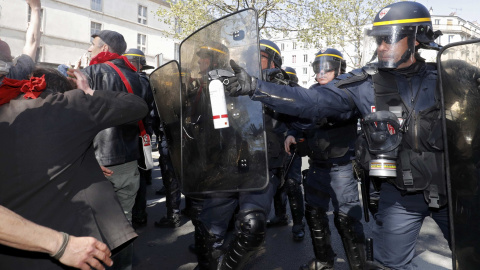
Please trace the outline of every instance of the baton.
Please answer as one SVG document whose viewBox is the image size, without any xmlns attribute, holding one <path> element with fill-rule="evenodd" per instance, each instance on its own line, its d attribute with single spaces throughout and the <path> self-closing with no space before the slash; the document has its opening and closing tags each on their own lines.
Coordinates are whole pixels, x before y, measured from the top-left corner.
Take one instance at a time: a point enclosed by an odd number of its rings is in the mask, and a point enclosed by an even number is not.
<svg viewBox="0 0 480 270">
<path fill-rule="evenodd" d="M 369 213 L 368 209 L 369 201 L 369 196 L 368 189 L 366 181 L 363 170 L 359 168 L 358 169 L 358 165 L 355 160 L 353 163 L 354 171 L 355 174 L 357 178 L 357 180 L 360 184 L 360 187 L 362 196 L 362 200 L 364 217 L 365 222 L 369 223 Z"/>
<path fill-rule="evenodd" d="M 286 168 L 285 169 L 284 175 L 287 176 L 293 162 L 295 157 L 296 153 L 295 145 L 293 144 L 292 143 L 291 150 L 294 153 L 291 156 L 291 158 L 288 163 Z"/>
</svg>

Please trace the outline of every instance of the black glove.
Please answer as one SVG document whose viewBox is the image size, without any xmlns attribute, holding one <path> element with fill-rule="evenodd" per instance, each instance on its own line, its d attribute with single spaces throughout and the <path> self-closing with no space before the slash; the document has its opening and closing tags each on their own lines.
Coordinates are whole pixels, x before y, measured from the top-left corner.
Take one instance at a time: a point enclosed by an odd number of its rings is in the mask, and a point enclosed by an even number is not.
<svg viewBox="0 0 480 270">
<path fill-rule="evenodd" d="M 242 68 L 236 64 L 234 60 L 230 60 L 230 65 L 235 73 L 235 77 L 229 78 L 229 82 L 226 87 L 226 89 L 229 93 L 229 95 L 235 97 L 241 95 L 252 95 L 256 88 L 257 82 L 257 78 L 251 76 Z"/>
<path fill-rule="evenodd" d="M 277 80 L 284 80 L 285 77 L 281 69 L 276 68 L 272 68 L 270 69 L 266 69 L 262 70 L 262 78 L 267 82 L 274 82 Z"/>
</svg>

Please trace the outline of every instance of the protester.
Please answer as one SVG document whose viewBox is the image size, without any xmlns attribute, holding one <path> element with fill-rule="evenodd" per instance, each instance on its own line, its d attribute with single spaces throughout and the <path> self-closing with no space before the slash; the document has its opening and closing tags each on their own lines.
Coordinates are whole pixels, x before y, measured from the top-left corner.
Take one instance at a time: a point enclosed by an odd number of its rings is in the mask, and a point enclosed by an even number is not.
<svg viewBox="0 0 480 270">
<path fill-rule="evenodd" d="M 23 50 L 23 54 L 16 58 L 16 65 L 13 64 L 13 59 L 9 45 L 0 39 L 0 83 L 4 76 L 12 79 L 16 79 L 20 80 L 27 79 L 35 65 L 36 54 L 40 41 L 40 20 L 41 4 L 40 0 L 26 0 L 31 9 L 31 14 L 30 21 L 26 33 L 26 42 Z"/>
<path fill-rule="evenodd" d="M 73 267 L 88 270 L 92 268 L 97 269 L 105 269 L 102 265 L 102 263 L 110 267 L 114 262 L 110 259 L 111 252 L 105 244 L 92 237 L 76 237 L 71 235 L 67 235 L 68 241 L 64 246 L 64 236 L 65 234 L 34 223 L 27 220 L 4 207 L 0 206 L 0 240 L 0 244 L 23 250 L 46 253 L 59 260 L 62 264 Z"/>
<path fill-rule="evenodd" d="M 108 170 L 107 178 L 111 181 L 126 215 L 129 221 L 132 219 L 132 210 L 140 183 L 140 179 L 137 160 L 141 157 L 138 140 L 139 140 L 139 128 L 137 123 L 131 123 L 114 127 L 101 131 L 96 137 L 94 141 L 94 147 L 97 159 L 100 165 L 104 167 Z M 141 78 L 136 72 L 137 70 L 128 60 L 123 54 L 127 47 L 124 37 L 119 33 L 114 31 L 104 30 L 96 34 L 92 35 L 92 44 L 89 49 L 92 59 L 89 66 L 82 70 L 87 77 L 90 86 L 95 89 L 119 92 L 127 92 L 127 88 L 121 78 L 113 68 L 107 64 L 108 60 L 122 72 L 131 86 L 133 93 L 143 98 L 148 104 L 152 104 L 152 98 L 142 86 Z"/>
<path fill-rule="evenodd" d="M 102 129 L 141 119 L 147 112 L 147 107 L 142 99 L 130 94 L 110 91 L 94 91 L 89 87 L 85 76 L 80 71 L 74 71 L 69 74 L 75 77 L 79 90 L 65 91 L 72 88 L 66 78 L 55 70 L 35 70 L 34 74 L 39 76 L 22 81 L 5 78 L 0 88 L 0 149 L 0 201 L 2 217 L 0 228 L 0 243 L 8 245 L 0 245 L 0 264 L 2 269 L 64 269 L 56 260 L 73 267 L 103 269 L 99 262 L 111 265 L 109 248 L 115 257 L 125 245 L 135 239 L 136 235 L 125 216 L 110 184 L 105 178 L 95 158 L 92 142 L 96 134 Z M 106 246 L 99 241 L 105 242 Z"/>
</svg>

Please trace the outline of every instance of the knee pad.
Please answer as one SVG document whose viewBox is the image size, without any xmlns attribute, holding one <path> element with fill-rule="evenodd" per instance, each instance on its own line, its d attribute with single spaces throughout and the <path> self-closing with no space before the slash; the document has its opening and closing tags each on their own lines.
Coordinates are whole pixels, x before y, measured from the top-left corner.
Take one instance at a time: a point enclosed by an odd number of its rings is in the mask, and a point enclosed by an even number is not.
<svg viewBox="0 0 480 270">
<path fill-rule="evenodd" d="M 264 211 L 260 210 L 251 210 L 247 211 L 240 211 L 237 216 L 238 227 L 241 233 L 248 235 L 253 235 L 264 234 L 266 229 L 266 215 Z"/>
<path fill-rule="evenodd" d="M 326 210 L 320 207 L 316 207 L 306 203 L 305 206 L 305 215 L 307 219 L 326 219 L 328 225 L 328 218 L 326 214 Z"/>
</svg>

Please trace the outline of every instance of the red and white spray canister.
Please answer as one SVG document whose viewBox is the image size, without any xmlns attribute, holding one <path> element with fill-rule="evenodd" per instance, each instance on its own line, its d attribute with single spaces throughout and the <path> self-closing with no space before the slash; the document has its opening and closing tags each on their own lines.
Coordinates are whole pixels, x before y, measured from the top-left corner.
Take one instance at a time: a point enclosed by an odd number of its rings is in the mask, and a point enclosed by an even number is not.
<svg viewBox="0 0 480 270">
<path fill-rule="evenodd" d="M 219 79 L 215 79 L 210 81 L 209 86 L 209 90 L 211 105 L 213 120 L 215 129 L 225 128 L 229 127 L 229 120 L 228 118 L 226 102 L 223 83 Z"/>
</svg>

